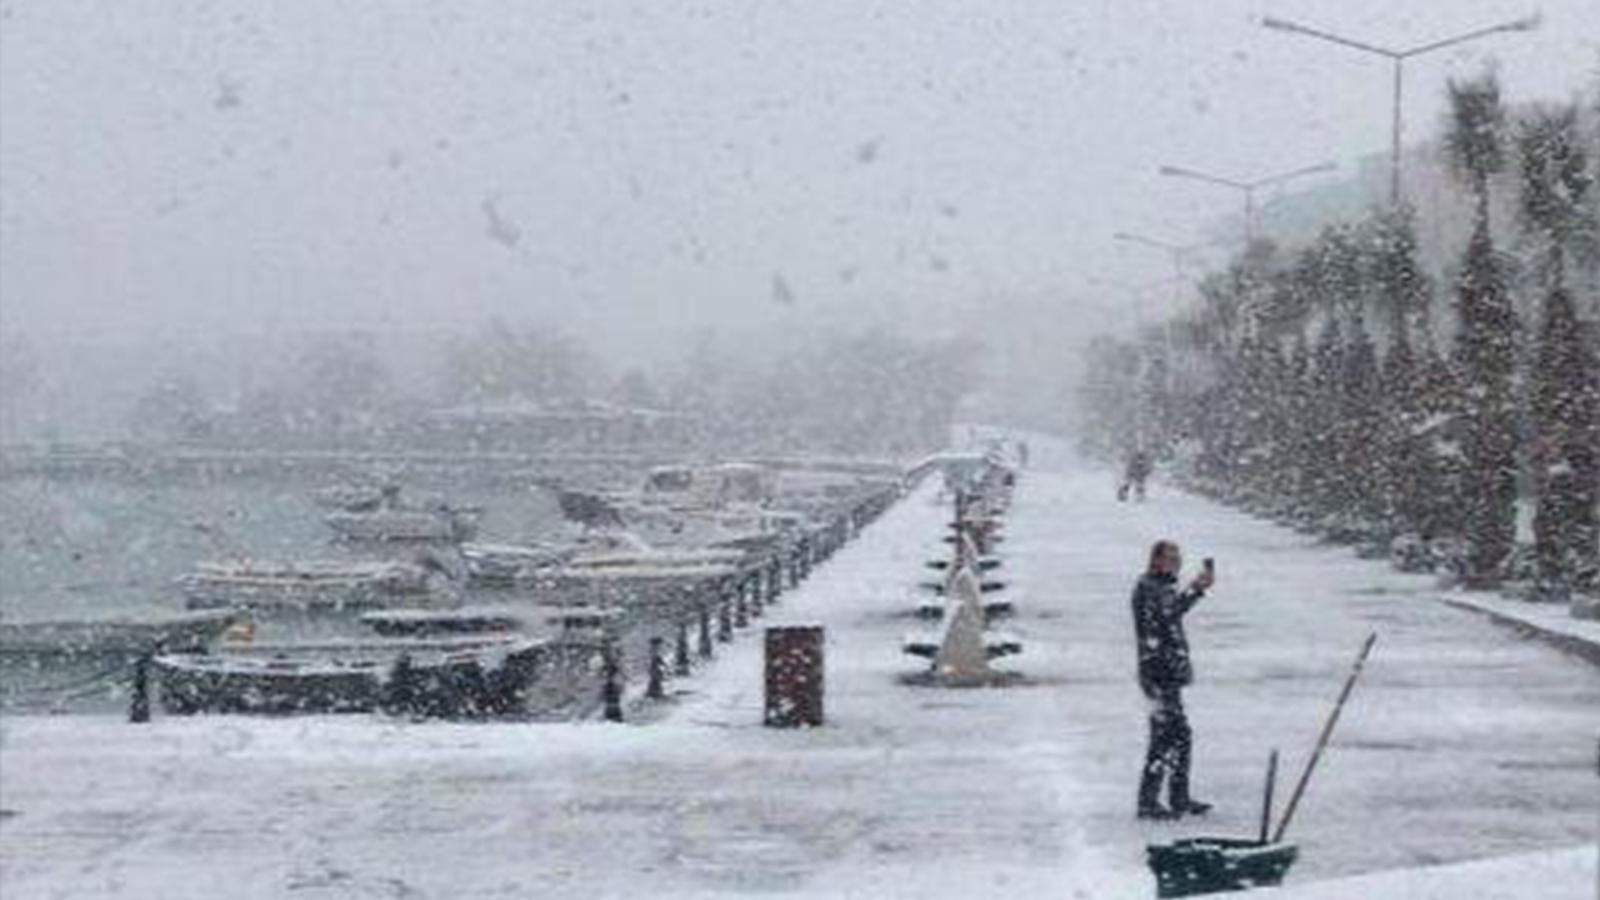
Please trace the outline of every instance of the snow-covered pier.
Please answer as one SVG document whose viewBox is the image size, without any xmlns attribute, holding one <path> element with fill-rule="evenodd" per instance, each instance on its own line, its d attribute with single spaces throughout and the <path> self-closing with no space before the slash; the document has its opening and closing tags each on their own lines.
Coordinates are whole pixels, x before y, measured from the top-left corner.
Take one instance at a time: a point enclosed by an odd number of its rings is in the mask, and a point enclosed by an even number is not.
<svg viewBox="0 0 1600 900">
<path fill-rule="evenodd" d="M 1302 858 L 1279 897 L 1523 897 L 1530 883 L 1551 897 L 1592 897 L 1596 878 L 1594 737 L 1600 726 L 1600 669 L 1442 603 L 1432 583 L 1158 485 L 1145 505 L 1116 504 L 1110 475 L 1040 451 L 1007 516 L 1005 578 L 1025 601 L 1010 624 L 1028 643 L 1013 665 L 1023 680 L 1002 690 L 910 687 L 902 679 L 913 662 L 898 647 L 950 510 L 931 482 L 891 509 L 761 620 L 827 627 L 828 725 L 799 731 L 764 729 L 760 642 L 741 639 L 630 724 L 416 723 L 384 718 L 161 718 L 138 728 L 112 716 L 7 717 L 0 726 L 0 896 L 170 897 L 333 897 L 721 896 L 756 891 L 803 897 L 1151 897 L 1144 845 L 1196 832 L 1248 835 L 1255 830 L 1262 760 L 1277 746 L 1290 772 L 1303 763 L 1358 643 L 1373 628 L 1383 634 L 1294 823 Z M 1218 560 L 1219 584 L 1190 617 L 1198 680 L 1188 699 L 1196 731 L 1195 788 L 1219 807 L 1202 825 L 1137 824 L 1132 815 L 1146 716 L 1134 676 L 1127 591 L 1157 536 Z"/>
</svg>

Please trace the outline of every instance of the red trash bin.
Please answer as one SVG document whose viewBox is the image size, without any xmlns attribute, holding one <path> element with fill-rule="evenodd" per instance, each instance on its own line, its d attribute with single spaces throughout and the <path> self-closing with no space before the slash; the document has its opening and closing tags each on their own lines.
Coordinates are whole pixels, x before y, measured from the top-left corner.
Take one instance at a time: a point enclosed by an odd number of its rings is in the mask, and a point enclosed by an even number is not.
<svg viewBox="0 0 1600 900">
<path fill-rule="evenodd" d="M 765 706 L 764 725 L 771 727 L 820 726 L 823 722 L 824 672 L 824 629 L 820 626 L 783 626 L 766 628 L 765 633 Z"/>
</svg>

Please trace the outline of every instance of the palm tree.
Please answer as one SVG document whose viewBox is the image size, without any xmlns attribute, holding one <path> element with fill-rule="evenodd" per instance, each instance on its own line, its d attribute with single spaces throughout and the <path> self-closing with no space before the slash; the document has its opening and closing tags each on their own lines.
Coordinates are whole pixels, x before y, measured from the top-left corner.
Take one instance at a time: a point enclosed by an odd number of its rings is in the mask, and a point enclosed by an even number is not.
<svg viewBox="0 0 1600 900">
<path fill-rule="evenodd" d="M 1542 326 L 1533 375 L 1533 410 L 1537 431 L 1534 468 L 1538 497 L 1534 526 L 1541 589 L 1557 598 L 1575 582 L 1595 582 L 1600 535 L 1596 509 L 1600 461 L 1600 391 L 1595 363 L 1565 279 L 1565 258 L 1574 241 L 1594 234 L 1596 227 L 1590 198 L 1593 178 L 1578 127 L 1576 106 L 1569 106 L 1534 112 L 1519 123 L 1517 138 L 1521 177 L 1520 211 L 1524 230 L 1542 239 L 1546 288 Z"/>
<path fill-rule="evenodd" d="M 1390 342 L 1382 373 L 1382 403 L 1385 409 L 1381 419 L 1379 444 L 1385 459 L 1383 488 L 1386 511 L 1396 531 L 1423 533 L 1426 510 L 1432 501 L 1427 494 L 1442 487 L 1431 476 L 1428 442 L 1421 439 L 1420 430 L 1424 423 L 1422 373 L 1412 337 L 1414 329 L 1426 334 L 1429 299 L 1429 282 L 1418 260 L 1413 209 L 1402 206 L 1372 221 L 1374 242 L 1371 271 L 1376 297 L 1389 316 Z"/>
<path fill-rule="evenodd" d="M 1512 387 L 1516 319 L 1490 233 L 1490 179 L 1504 167 L 1503 133 L 1505 118 L 1497 79 L 1491 72 L 1476 79 L 1449 82 L 1450 120 L 1445 142 L 1454 169 L 1476 197 L 1476 218 L 1456 287 L 1459 324 L 1457 348 L 1465 424 L 1464 449 L 1466 458 L 1463 510 L 1470 550 L 1467 575 L 1469 584 L 1482 587 L 1497 584 L 1515 536 L 1515 414 Z"/>
<path fill-rule="evenodd" d="M 1505 167 L 1504 145 L 1505 115 L 1497 76 L 1491 71 L 1473 79 L 1449 80 L 1450 115 L 1444 143 L 1448 157 L 1456 173 L 1468 186 L 1477 201 L 1477 227 L 1488 228 L 1490 179 Z"/>
</svg>

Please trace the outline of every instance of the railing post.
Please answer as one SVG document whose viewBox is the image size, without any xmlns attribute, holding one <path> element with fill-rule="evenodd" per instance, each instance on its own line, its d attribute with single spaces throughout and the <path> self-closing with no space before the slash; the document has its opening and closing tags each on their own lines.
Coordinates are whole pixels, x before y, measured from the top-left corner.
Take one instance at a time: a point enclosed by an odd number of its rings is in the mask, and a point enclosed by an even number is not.
<svg viewBox="0 0 1600 900">
<path fill-rule="evenodd" d="M 738 628 L 744 628 L 748 626 L 749 620 L 746 587 L 746 583 L 743 579 L 734 582 L 732 590 L 734 597 L 734 625 Z"/>
<path fill-rule="evenodd" d="M 710 659 L 713 655 L 713 647 L 710 620 L 711 616 L 709 607 L 703 597 L 698 606 L 699 627 L 698 642 L 698 654 L 703 659 Z"/>
<path fill-rule="evenodd" d="M 688 625 L 685 620 L 680 619 L 677 624 L 677 629 L 674 658 L 674 674 L 679 677 L 687 677 L 691 672 L 690 649 L 689 647 Z"/>
<path fill-rule="evenodd" d="M 732 642 L 733 632 L 732 612 L 730 599 L 724 591 L 718 599 L 718 618 L 717 641 L 725 643 Z"/>
<path fill-rule="evenodd" d="M 666 663 L 664 652 L 664 639 L 659 636 L 652 636 L 649 640 L 649 648 L 650 656 L 646 696 L 653 700 L 661 700 L 665 698 L 665 692 L 664 688 Z"/>
<path fill-rule="evenodd" d="M 148 653 L 141 653 L 134 662 L 132 677 L 129 717 L 130 723 L 146 723 L 150 721 L 151 714 L 150 689 L 150 672 L 152 664 L 152 656 Z"/>
<path fill-rule="evenodd" d="M 603 679 L 602 694 L 605 721 L 623 722 L 622 697 L 623 692 L 621 651 L 614 638 L 606 637 L 602 646 Z"/>
<path fill-rule="evenodd" d="M 766 601 L 769 606 L 776 603 L 783 589 L 781 563 L 775 555 L 768 563 L 766 567 L 766 578 L 767 594 Z"/>
<path fill-rule="evenodd" d="M 751 618 L 758 618 L 762 616 L 764 610 L 762 594 L 762 576 L 760 570 L 755 570 L 745 577 L 746 584 L 749 592 Z"/>
</svg>

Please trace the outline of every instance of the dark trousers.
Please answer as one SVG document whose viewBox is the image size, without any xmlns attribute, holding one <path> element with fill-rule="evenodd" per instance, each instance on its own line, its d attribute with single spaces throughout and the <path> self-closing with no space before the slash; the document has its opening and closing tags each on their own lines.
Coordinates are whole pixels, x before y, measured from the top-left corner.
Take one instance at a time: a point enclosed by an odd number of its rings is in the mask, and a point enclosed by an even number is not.
<svg viewBox="0 0 1600 900">
<path fill-rule="evenodd" d="M 1149 743 L 1139 791 L 1139 806 L 1143 809 L 1154 808 L 1159 802 L 1163 778 L 1168 782 L 1169 802 L 1172 807 L 1186 806 L 1189 801 L 1189 777 L 1192 747 L 1192 733 L 1183 707 L 1180 688 L 1172 687 L 1147 691 L 1151 704 L 1149 723 Z"/>
</svg>

